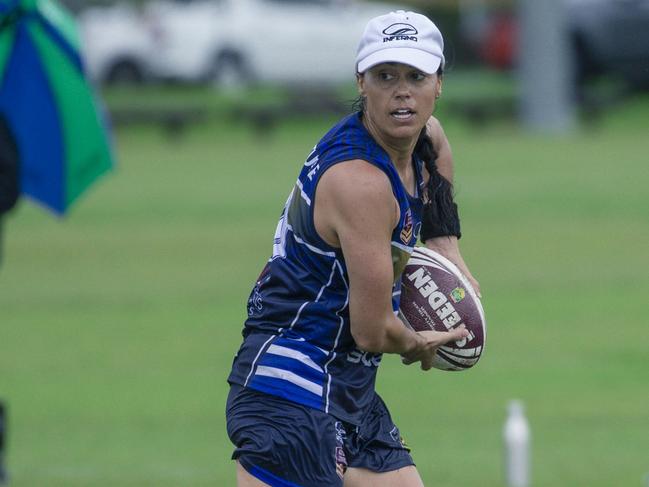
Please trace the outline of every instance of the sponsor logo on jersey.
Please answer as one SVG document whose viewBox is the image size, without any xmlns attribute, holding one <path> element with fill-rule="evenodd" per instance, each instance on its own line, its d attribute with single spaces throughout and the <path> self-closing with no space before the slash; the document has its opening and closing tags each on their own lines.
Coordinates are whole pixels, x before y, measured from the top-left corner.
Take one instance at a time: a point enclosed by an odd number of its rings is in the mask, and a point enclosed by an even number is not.
<svg viewBox="0 0 649 487">
<path fill-rule="evenodd" d="M 405 219 L 402 231 L 401 230 L 400 237 L 404 244 L 408 245 L 413 235 L 413 224 L 412 213 L 409 207 L 405 215 Z"/>
<path fill-rule="evenodd" d="M 251 316 L 256 313 L 260 313 L 263 309 L 263 297 L 261 292 L 261 288 L 265 283 L 269 281 L 271 277 L 270 273 L 270 269 L 268 265 L 266 265 L 263 270 L 259 277 L 257 282 L 250 295 L 248 301 L 248 315 Z"/>
<path fill-rule="evenodd" d="M 360 363 L 366 367 L 378 367 L 381 361 L 382 354 L 378 354 L 374 353 L 366 352 L 357 348 L 347 354 L 347 361 L 356 364 Z"/>
<path fill-rule="evenodd" d="M 409 452 L 411 450 L 410 449 L 396 426 L 395 425 L 391 431 L 390 430 L 390 435 L 394 441 Z"/>
<path fill-rule="evenodd" d="M 398 429 L 395 425 L 391 431 L 390 430 L 390 435 L 395 442 L 400 443 L 401 443 L 401 437 Z"/>
<path fill-rule="evenodd" d="M 343 425 L 339 420 L 335 422 L 336 437 L 336 441 L 337 445 L 335 449 L 335 453 L 336 469 L 338 476 L 342 479 L 348 466 L 346 456 L 344 450 L 344 444 L 346 437 L 346 432 Z"/>
<path fill-rule="evenodd" d="M 386 37 L 383 38 L 383 42 L 389 42 L 401 40 L 408 40 L 416 42 L 419 40 L 416 36 L 418 33 L 417 29 L 413 26 L 409 24 L 403 23 L 395 23 L 383 30 L 383 33 Z"/>
<path fill-rule="evenodd" d="M 340 479 L 343 479 L 346 471 L 346 464 L 342 463 L 338 460 L 341 455 L 344 457 L 344 452 L 342 448 L 340 447 L 336 447 L 336 472 Z"/>
</svg>

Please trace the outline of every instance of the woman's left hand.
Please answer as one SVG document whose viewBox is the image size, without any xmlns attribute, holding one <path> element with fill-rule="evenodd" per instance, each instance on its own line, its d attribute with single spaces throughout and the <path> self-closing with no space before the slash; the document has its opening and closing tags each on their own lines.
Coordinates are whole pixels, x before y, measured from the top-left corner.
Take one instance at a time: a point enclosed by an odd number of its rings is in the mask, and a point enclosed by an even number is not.
<svg viewBox="0 0 649 487">
<path fill-rule="evenodd" d="M 482 298 L 479 283 L 473 276 L 469 270 L 460 252 L 457 236 L 444 236 L 428 239 L 425 243 L 426 247 L 440 254 L 448 259 L 456 265 L 469 281 L 479 298 Z"/>
</svg>

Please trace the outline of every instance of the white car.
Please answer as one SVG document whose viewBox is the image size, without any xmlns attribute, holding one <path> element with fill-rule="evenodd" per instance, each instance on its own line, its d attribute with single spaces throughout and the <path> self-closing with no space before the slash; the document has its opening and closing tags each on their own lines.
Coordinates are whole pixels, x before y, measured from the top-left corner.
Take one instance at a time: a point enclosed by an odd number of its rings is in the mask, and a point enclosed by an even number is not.
<svg viewBox="0 0 649 487">
<path fill-rule="evenodd" d="M 161 0 L 148 4 L 147 15 L 155 26 L 157 46 L 153 60 L 156 72 L 170 78 L 190 80 L 209 80 L 231 85 L 255 82 L 299 83 L 303 82 L 327 84 L 353 79 L 356 47 L 369 18 L 400 8 L 392 5 L 345 0 L 205 0 Z"/>
<path fill-rule="evenodd" d="M 85 66 L 90 78 L 97 82 L 110 84 L 123 83 L 140 83 L 150 78 L 152 74 L 150 59 L 155 46 L 153 36 L 140 12 L 131 6 L 124 4 L 117 4 L 109 7 L 92 7 L 82 10 L 77 17 L 83 57 Z"/>
</svg>

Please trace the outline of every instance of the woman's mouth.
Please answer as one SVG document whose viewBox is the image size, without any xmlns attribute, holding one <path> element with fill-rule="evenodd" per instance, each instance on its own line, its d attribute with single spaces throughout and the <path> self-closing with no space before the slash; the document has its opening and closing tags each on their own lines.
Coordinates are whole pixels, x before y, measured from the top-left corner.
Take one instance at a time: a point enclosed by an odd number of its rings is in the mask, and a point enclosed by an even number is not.
<svg viewBox="0 0 649 487">
<path fill-rule="evenodd" d="M 410 109 L 405 108 L 403 109 L 398 109 L 391 112 L 391 116 L 401 121 L 409 120 L 410 118 L 414 117 L 416 112 Z"/>
</svg>

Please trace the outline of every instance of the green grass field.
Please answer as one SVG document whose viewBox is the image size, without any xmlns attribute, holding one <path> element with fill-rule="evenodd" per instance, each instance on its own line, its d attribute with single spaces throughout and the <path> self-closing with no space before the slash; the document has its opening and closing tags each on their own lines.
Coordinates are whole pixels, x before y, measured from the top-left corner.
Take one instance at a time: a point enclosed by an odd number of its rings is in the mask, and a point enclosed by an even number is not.
<svg viewBox="0 0 649 487">
<path fill-rule="evenodd" d="M 155 128 L 133 126 L 115 133 L 119 167 L 81 200 L 66 219 L 58 220 L 26 201 L 5 221 L 5 246 L 0 278 L 0 398 L 8 404 L 10 417 L 7 460 L 13 487 L 234 486 L 234 471 L 224 424 L 225 379 L 239 342 L 248 291 L 270 252 L 275 223 L 302 161 L 331 120 L 284 122 L 269 138 L 260 140 L 244 125 L 217 120 L 192 129 L 183 138 L 170 142 Z M 424 372 L 402 366 L 395 357 L 385 357 L 377 384 L 411 448 L 426 485 L 445 487 L 502 487 L 501 429 L 508 400 L 520 397 L 525 403 L 533 434 L 533 486 L 640 487 L 649 468 L 649 138 L 647 134 L 649 102 L 645 97 L 611 109 L 596 127 L 565 136 L 531 136 L 503 123 L 475 132 L 451 117 L 446 125 L 456 156 L 457 188 L 464 230 L 462 245 L 465 258 L 482 286 L 489 331 L 486 355 L 474 370 L 461 373 Z"/>
</svg>

